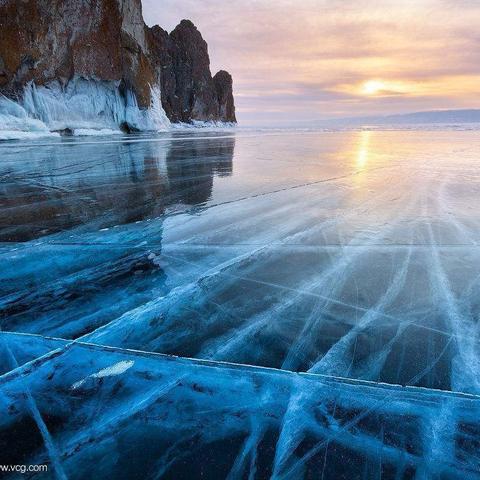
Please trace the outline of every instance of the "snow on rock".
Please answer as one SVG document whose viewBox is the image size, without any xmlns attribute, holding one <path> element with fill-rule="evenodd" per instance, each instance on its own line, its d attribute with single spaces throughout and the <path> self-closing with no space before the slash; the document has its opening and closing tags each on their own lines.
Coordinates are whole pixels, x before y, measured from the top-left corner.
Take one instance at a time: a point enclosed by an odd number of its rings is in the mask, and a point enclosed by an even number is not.
<svg viewBox="0 0 480 480">
<path fill-rule="evenodd" d="M 123 128 L 128 131 L 163 130 L 170 122 L 213 121 L 235 122 L 231 76 L 222 72 L 220 82 L 212 79 L 207 44 L 193 23 L 184 19 L 170 35 L 159 27 L 148 28 L 143 22 L 141 0 L 93 0 L 88 2 L 76 0 L 27 0 L 20 3 L 15 0 L 0 1 L 0 30 L 2 34 L 0 45 L 0 97 L 0 119 L 3 126 L 0 140 L 17 136 L 47 134 L 53 130 Z M 17 112 L 12 112 L 15 108 L 2 97 L 6 97 L 18 104 Z"/>
</svg>

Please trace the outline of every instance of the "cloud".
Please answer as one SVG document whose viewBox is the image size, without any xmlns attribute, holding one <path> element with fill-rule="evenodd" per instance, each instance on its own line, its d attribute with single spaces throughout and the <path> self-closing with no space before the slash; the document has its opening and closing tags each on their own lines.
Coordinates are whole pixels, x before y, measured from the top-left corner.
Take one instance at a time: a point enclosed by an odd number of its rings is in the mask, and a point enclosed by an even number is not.
<svg viewBox="0 0 480 480">
<path fill-rule="evenodd" d="M 480 53 L 479 44 L 480 2 L 457 0 L 337 0 L 239 0 L 233 2 L 219 2 L 215 0 L 143 0 L 145 18 L 149 24 L 157 23 L 170 30 L 183 18 L 191 18 L 208 41 L 213 72 L 223 67 L 233 74 L 238 105 L 252 117 L 255 111 L 284 111 L 299 118 L 310 116 L 313 104 L 320 119 L 344 113 L 344 104 L 355 105 L 355 114 L 369 114 L 372 110 L 383 109 L 385 114 L 427 108 L 446 108 L 457 106 L 479 107 L 478 84 L 480 72 Z M 386 88 L 374 95 L 358 95 L 359 84 L 378 78 L 387 85 L 402 83 L 411 87 L 407 92 L 397 88 Z M 397 97 L 395 102 L 387 102 L 379 97 Z"/>
</svg>

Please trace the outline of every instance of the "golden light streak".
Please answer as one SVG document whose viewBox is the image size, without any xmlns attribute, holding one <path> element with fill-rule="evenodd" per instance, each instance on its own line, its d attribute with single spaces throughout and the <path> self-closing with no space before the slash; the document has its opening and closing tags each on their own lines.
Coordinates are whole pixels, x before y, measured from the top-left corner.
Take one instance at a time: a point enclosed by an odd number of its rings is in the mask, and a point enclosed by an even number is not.
<svg viewBox="0 0 480 480">
<path fill-rule="evenodd" d="M 366 130 L 361 132 L 357 155 L 356 160 L 356 165 L 359 169 L 363 169 L 367 165 L 369 154 L 369 148 L 371 132 L 372 131 Z"/>
</svg>

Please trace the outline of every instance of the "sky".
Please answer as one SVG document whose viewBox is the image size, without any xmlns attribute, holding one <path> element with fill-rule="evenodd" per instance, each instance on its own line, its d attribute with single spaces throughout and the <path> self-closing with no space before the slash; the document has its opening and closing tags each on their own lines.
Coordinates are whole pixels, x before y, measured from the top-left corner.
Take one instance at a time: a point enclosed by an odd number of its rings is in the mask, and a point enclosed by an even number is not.
<svg viewBox="0 0 480 480">
<path fill-rule="evenodd" d="M 260 125 L 285 124 L 320 121 L 331 118 L 391 114 L 417 111 L 480 107 L 480 0 L 189 0 L 142 0 L 145 20 L 148 25 L 158 24 L 170 32 L 183 17 L 192 20 L 209 45 L 212 74 L 224 68 L 232 74 L 238 121 L 244 124 Z"/>
</svg>

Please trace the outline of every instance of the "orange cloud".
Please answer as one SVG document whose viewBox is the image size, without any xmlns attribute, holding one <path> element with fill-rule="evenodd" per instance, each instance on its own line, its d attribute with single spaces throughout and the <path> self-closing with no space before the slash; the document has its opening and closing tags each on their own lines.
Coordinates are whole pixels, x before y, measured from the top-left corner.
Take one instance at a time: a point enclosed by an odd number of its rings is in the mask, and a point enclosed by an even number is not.
<svg viewBox="0 0 480 480">
<path fill-rule="evenodd" d="M 161 0 L 143 0 L 145 15 L 150 24 L 157 23 L 171 28 L 183 17 L 189 17 L 196 23 L 209 44 L 213 70 L 224 68 L 231 70 L 241 118 L 247 121 L 255 118 L 255 111 L 275 111 L 275 120 L 279 110 L 285 112 L 285 118 L 322 118 L 380 113 L 386 114 L 429 109 L 480 107 L 479 87 L 480 83 L 480 30 L 480 2 L 461 0 L 319 0 L 241 0 L 220 3 L 216 0 Z M 367 82 L 381 82 L 375 85 Z"/>
</svg>

